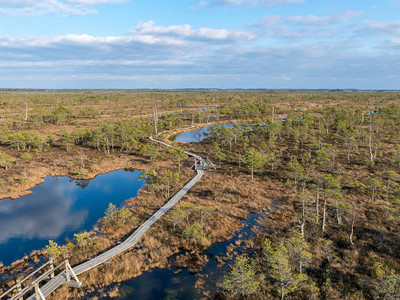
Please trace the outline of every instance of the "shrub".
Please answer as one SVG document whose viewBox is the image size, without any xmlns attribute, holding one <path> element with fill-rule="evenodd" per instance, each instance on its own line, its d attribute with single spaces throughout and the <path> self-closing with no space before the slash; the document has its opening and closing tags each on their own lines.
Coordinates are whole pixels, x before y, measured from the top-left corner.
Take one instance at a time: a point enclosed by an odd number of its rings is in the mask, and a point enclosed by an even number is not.
<svg viewBox="0 0 400 300">
<path fill-rule="evenodd" d="M 200 242 L 207 238 L 207 235 L 199 223 L 195 222 L 195 223 L 185 228 L 183 232 L 182 231 L 182 236 L 186 239 L 191 240 L 189 239 L 193 239 Z"/>
</svg>

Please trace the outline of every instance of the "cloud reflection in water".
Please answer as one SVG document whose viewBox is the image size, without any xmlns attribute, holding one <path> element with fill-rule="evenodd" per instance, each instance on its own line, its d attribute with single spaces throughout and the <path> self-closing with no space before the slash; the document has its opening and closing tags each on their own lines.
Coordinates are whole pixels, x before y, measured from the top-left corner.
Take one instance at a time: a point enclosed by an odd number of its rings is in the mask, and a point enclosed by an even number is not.
<svg viewBox="0 0 400 300">
<path fill-rule="evenodd" d="M 94 179 L 89 181 L 82 181 L 72 180 L 68 177 L 46 177 L 43 183 L 33 188 L 32 193 L 14 200 L 6 199 L 0 201 L 0 261 L 7 265 L 33 251 L 44 248 L 50 239 L 62 244 L 66 238 L 72 239 L 74 233 L 91 229 L 103 215 L 110 201 L 119 207 L 123 201 L 136 196 L 138 191 L 143 185 L 143 181 L 138 180 L 140 176 L 140 171 L 128 172 L 122 169 L 98 176 Z"/>
</svg>

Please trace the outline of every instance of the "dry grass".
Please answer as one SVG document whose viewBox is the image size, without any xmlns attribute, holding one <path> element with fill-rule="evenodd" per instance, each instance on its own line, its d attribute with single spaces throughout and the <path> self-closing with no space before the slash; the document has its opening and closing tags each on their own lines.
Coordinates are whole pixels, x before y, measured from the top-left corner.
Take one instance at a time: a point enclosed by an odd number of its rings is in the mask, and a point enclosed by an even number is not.
<svg viewBox="0 0 400 300">
<path fill-rule="evenodd" d="M 169 219 L 169 212 L 147 232 L 139 242 L 140 249 L 130 250 L 112 259 L 110 265 L 103 265 L 80 276 L 84 284 L 84 293 L 75 292 L 69 296 L 62 290 L 58 290 L 52 295 L 52 299 L 58 299 L 62 297 L 71 297 L 68 299 L 84 298 L 94 287 L 97 291 L 112 283 L 124 281 L 137 276 L 151 268 L 160 268 L 168 266 L 168 258 L 182 248 L 191 249 L 189 253 L 176 258 L 181 267 L 200 268 L 205 263 L 206 258 L 200 254 L 202 248 L 211 245 L 208 243 L 195 245 L 182 239 L 177 233 L 173 232 L 172 223 Z M 275 182 L 275 188 L 273 183 L 267 180 L 269 184 L 265 189 L 266 183 L 262 178 L 256 186 L 249 180 L 240 180 L 235 176 L 225 176 L 223 169 L 213 173 L 206 173 L 204 179 L 189 192 L 189 197 L 184 201 L 199 206 L 208 206 L 212 205 L 217 208 L 206 224 L 205 229 L 214 241 L 222 240 L 240 227 L 240 220 L 244 219 L 248 211 L 255 212 L 269 206 L 274 195 L 281 192 L 276 186 L 281 184 Z M 159 206 L 161 201 L 145 190 L 138 198 L 132 199 L 128 205 L 138 205 L 138 210 L 145 215 L 149 207 Z M 209 193 L 203 191 L 214 191 Z"/>
<path fill-rule="evenodd" d="M 277 239 L 294 229 L 298 218 L 291 210 L 298 208 L 298 196 L 295 192 L 284 187 L 282 178 L 257 175 L 252 182 L 248 172 L 229 162 L 217 163 L 217 171 L 213 173 L 206 173 L 201 182 L 192 188 L 185 202 L 192 203 L 197 206 L 214 206 L 216 210 L 206 224 L 205 230 L 211 237 L 212 242 L 222 240 L 240 227 L 240 221 L 250 212 L 258 212 L 263 209 L 272 207 L 272 203 L 279 203 L 279 210 L 275 210 L 272 218 L 260 222 L 260 227 L 265 231 L 259 236 L 262 240 L 266 231 Z M 106 291 L 106 286 L 114 282 L 120 282 L 137 276 L 150 268 L 160 268 L 168 265 L 168 258 L 182 247 L 193 250 L 180 258 L 183 266 L 198 266 L 202 260 L 200 253 L 201 249 L 209 244 L 193 244 L 180 238 L 179 231 L 174 232 L 169 212 L 147 232 L 139 242 L 140 248 L 130 250 L 112 259 L 110 264 L 104 264 L 80 276 L 84 286 L 82 290 L 75 290 L 64 287 L 56 291 L 50 298 L 55 299 L 73 299 L 86 298 L 88 294 L 92 295 L 94 291 L 103 291 L 115 295 L 118 290 Z M 176 169 L 176 163 L 168 161 L 150 162 L 145 159 L 113 152 L 109 158 L 100 152 L 84 149 L 91 162 L 96 156 L 97 162 L 89 166 L 92 176 L 122 167 L 131 167 L 139 169 L 151 168 L 161 172 L 167 169 Z M 28 183 L 16 188 L 16 196 L 23 194 L 26 188 L 40 182 L 41 178 L 48 174 L 67 175 L 72 171 L 67 166 L 68 162 L 78 159 L 79 152 L 61 153 L 59 149 L 50 150 L 50 154 L 37 156 L 29 167 L 38 171 L 30 175 Z M 166 200 L 151 188 L 145 188 L 138 197 L 128 201 L 127 205 L 133 207 L 139 224 L 159 208 Z M 101 246 L 91 251 L 77 251 L 71 259 L 74 264 L 103 251 L 128 234 L 133 230 L 133 225 L 118 228 L 100 239 Z M 376 231 L 381 231 L 385 226 L 374 221 L 372 217 L 384 217 L 384 212 L 380 211 L 376 214 L 376 204 L 369 204 L 367 197 L 356 195 L 355 200 L 363 208 L 357 222 Z M 364 254 L 347 247 L 342 254 L 347 259 L 340 259 L 336 256 L 332 257 L 332 268 L 341 268 L 346 272 L 361 262 L 365 265 L 371 260 Z M 308 229 L 317 248 L 321 248 L 324 241 L 317 226 L 309 226 Z M 196 144 L 196 149 L 191 145 L 182 145 L 182 147 L 208 157 L 211 145 Z M 346 176 L 361 180 L 370 174 L 365 170 L 346 170 Z M 366 232 L 357 232 L 356 239 L 368 249 L 373 242 Z M 329 232 L 329 238 L 338 242 L 348 243 L 346 233 L 336 234 Z M 323 106 L 334 106 L 343 101 L 330 102 L 324 97 L 315 108 Z M 317 266 L 327 255 L 319 250 L 314 254 Z M 181 185 L 194 175 L 184 167 Z M 331 286 L 323 292 L 332 299 L 339 297 Z M 279 105 L 281 109 L 291 109 L 289 101 Z M 52 157 L 57 156 L 57 165 L 53 167 Z M 329 218 L 333 218 L 333 212 L 329 210 Z M 190 166 L 192 161 L 187 161 L 185 166 Z M 231 251 L 235 251 L 236 245 L 232 245 Z M 22 170 L 15 169 L 16 174 Z M 99 297 L 93 294 L 92 299 Z"/>
</svg>

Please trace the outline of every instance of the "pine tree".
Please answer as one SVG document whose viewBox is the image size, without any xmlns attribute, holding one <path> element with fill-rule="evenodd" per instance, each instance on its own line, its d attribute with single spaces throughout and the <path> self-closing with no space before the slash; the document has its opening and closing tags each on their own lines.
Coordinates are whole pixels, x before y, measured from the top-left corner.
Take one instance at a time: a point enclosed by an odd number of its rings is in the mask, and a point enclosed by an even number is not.
<svg viewBox="0 0 400 300">
<path fill-rule="evenodd" d="M 251 263 L 248 257 L 242 255 L 237 257 L 235 261 L 235 264 L 231 267 L 231 271 L 225 276 L 221 282 L 217 283 L 217 285 L 223 292 L 226 296 L 234 298 L 246 297 L 253 294 L 256 294 L 260 286 L 260 282 L 257 277 L 257 270 Z"/>
<path fill-rule="evenodd" d="M 310 246 L 304 238 L 304 236 L 297 232 L 294 232 L 292 237 L 285 240 L 285 244 L 288 251 L 288 255 L 293 263 L 298 266 L 298 271 L 301 275 L 303 272 L 303 267 L 307 265 L 311 261 L 312 257 L 310 250 Z"/>
<path fill-rule="evenodd" d="M 261 167 L 266 163 L 266 159 L 260 154 L 259 154 L 255 148 L 249 148 L 244 155 L 244 159 L 245 163 L 249 168 L 251 171 L 251 175 L 252 181 L 254 178 L 254 169 L 257 169 Z"/>
<path fill-rule="evenodd" d="M 171 218 L 171 219 L 173 223 L 173 228 L 174 232 L 176 228 L 176 225 L 184 219 L 185 219 L 186 215 L 186 214 L 179 206 L 175 206 L 172 211 Z"/>
<path fill-rule="evenodd" d="M 184 150 L 181 148 L 177 146 L 172 149 L 172 147 L 170 151 L 170 152 L 177 161 L 178 163 L 178 171 L 180 174 L 181 164 L 181 160 L 185 159 L 186 158 L 186 154 Z"/>
<path fill-rule="evenodd" d="M 290 264 L 290 259 L 287 248 L 282 244 L 271 251 L 268 260 L 271 272 L 271 276 L 276 282 L 278 286 L 278 291 L 280 294 L 280 299 L 283 300 L 285 296 L 289 293 L 296 291 L 301 283 L 306 279 L 306 276 L 301 274 L 296 275 L 292 272 L 292 268 Z"/>
<path fill-rule="evenodd" d="M 7 154 L 3 152 L 0 152 L 0 167 L 5 168 L 7 170 L 12 164 L 15 160 L 14 158 Z"/>
</svg>

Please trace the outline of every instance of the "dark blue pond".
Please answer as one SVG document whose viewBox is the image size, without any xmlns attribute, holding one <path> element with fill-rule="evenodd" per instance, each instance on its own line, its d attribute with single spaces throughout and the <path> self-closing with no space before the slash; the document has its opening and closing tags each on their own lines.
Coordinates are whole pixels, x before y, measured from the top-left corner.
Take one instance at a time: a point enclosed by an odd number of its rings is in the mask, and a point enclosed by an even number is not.
<svg viewBox="0 0 400 300">
<path fill-rule="evenodd" d="M 206 138 L 209 130 L 212 126 L 216 125 L 217 124 L 212 124 L 212 125 L 189 131 L 178 134 L 175 139 L 178 142 L 192 143 L 193 142 L 199 142 Z M 238 123 L 221 123 L 223 124 L 218 124 L 224 126 L 231 128 Z"/>
<path fill-rule="evenodd" d="M 0 260 L 4 265 L 8 265 L 12 262 L 35 250 L 42 249 L 47 245 L 49 240 L 53 240 L 60 244 L 64 243 L 66 238 L 72 239 L 74 234 L 87 230 L 91 230 L 98 220 L 105 215 L 104 213 L 110 202 L 120 207 L 123 201 L 136 196 L 139 190 L 145 183 L 139 179 L 141 173 L 136 170 L 120 170 L 100 175 L 91 180 L 73 180 L 68 177 L 59 177 L 47 176 L 42 183 L 31 189 L 32 193 L 14 200 L 6 199 L 0 201 Z"/>
<path fill-rule="evenodd" d="M 126 281 L 121 285 L 119 297 L 111 299 L 125 300 L 132 299 L 150 300 L 157 299 L 185 300 L 189 299 L 193 300 L 197 299 L 201 299 L 201 294 L 197 292 L 194 287 L 196 280 L 194 276 L 189 273 L 186 269 L 176 275 L 173 273 L 178 269 L 156 269 L 143 273 L 140 277 Z"/>
<path fill-rule="evenodd" d="M 121 283 L 120 290 L 120 295 L 117 299 L 183 299 L 201 299 L 203 294 L 195 289 L 196 280 L 195 275 L 190 274 L 184 267 L 180 273 L 175 274 L 178 269 L 173 267 L 168 269 L 157 269 L 146 272 L 136 278 Z M 241 221 L 242 227 L 227 241 L 214 244 L 204 252 L 209 257 L 209 262 L 201 269 L 200 274 L 207 275 L 203 289 L 211 295 L 217 290 L 217 282 L 229 271 L 230 266 L 233 262 L 229 261 L 222 266 L 218 266 L 214 256 L 224 257 L 227 253 L 227 247 L 239 240 L 247 240 L 255 236 L 251 229 L 258 224 L 256 222 L 261 216 L 269 216 L 269 212 L 259 214 L 248 214 L 246 220 Z M 247 250 L 239 246 L 236 250 L 239 254 Z M 107 297 L 103 299 L 111 299 Z"/>
</svg>

